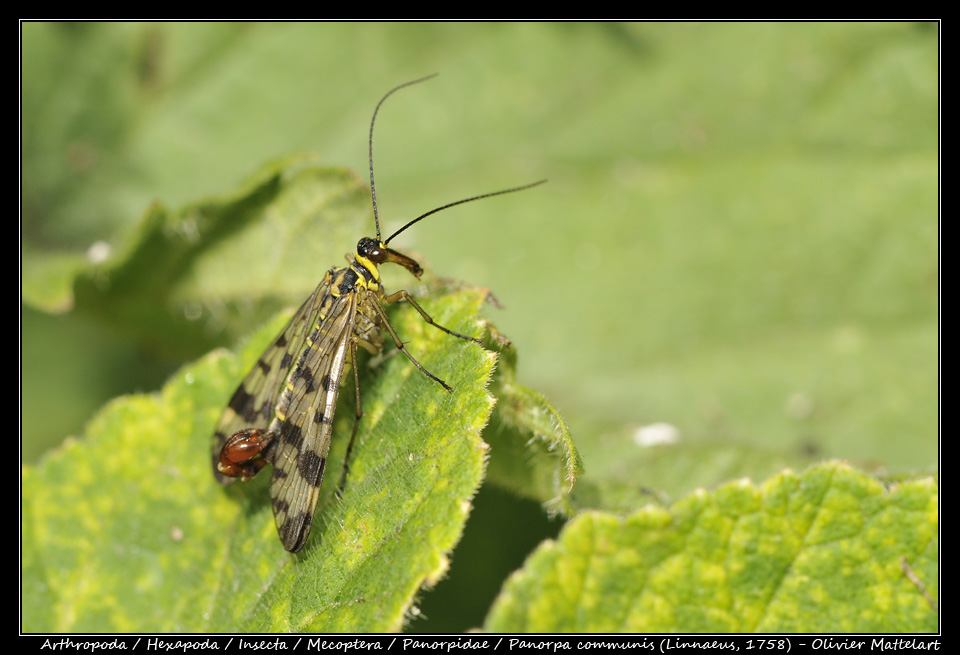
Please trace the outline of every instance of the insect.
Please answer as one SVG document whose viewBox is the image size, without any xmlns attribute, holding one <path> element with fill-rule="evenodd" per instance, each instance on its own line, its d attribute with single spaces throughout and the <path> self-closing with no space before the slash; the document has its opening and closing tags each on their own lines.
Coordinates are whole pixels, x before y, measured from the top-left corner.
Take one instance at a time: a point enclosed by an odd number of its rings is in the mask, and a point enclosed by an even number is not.
<svg viewBox="0 0 960 655">
<path fill-rule="evenodd" d="M 404 289 L 386 296 L 377 266 L 386 263 L 399 264 L 419 280 L 423 270 L 415 260 L 388 247 L 391 240 L 422 219 L 450 207 L 485 198 L 523 190 L 545 181 L 475 196 L 441 206 L 408 222 L 385 240 L 381 239 L 373 169 L 373 131 L 378 111 L 386 99 L 399 89 L 430 79 L 433 75 L 394 87 L 377 103 L 370 126 L 369 151 L 371 194 L 377 238 L 361 238 L 346 267 L 332 267 L 275 340 L 268 347 L 235 392 L 224 411 L 213 436 L 212 459 L 214 476 L 223 485 L 239 478 L 247 482 L 270 463 L 273 467 L 270 495 L 278 535 L 286 550 L 297 553 L 305 544 L 310 532 L 330 447 L 333 420 L 346 366 L 353 365 L 356 414 L 338 489 L 339 496 L 344 490 L 350 457 L 362 412 L 356 367 L 358 346 L 373 354 L 381 352 L 385 330 L 400 350 L 422 373 L 450 392 L 451 386 L 427 370 L 408 352 L 392 327 L 382 305 L 407 300 L 427 323 L 454 337 L 479 343 L 481 339 L 457 333 L 437 324 Z"/>
</svg>

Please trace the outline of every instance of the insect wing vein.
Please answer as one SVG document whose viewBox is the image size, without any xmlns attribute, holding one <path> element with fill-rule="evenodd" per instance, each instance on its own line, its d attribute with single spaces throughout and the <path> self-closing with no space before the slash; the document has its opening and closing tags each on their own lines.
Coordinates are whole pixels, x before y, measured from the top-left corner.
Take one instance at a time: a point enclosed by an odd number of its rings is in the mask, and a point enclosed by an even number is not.
<svg viewBox="0 0 960 655">
<path fill-rule="evenodd" d="M 286 549 L 294 553 L 301 548 L 309 534 L 318 499 L 324 470 L 330 447 L 334 415 L 355 321 L 358 294 L 354 291 L 333 299 L 327 314 L 312 333 L 296 366 L 289 376 L 287 388 L 280 400 L 284 416 L 276 444 L 270 455 L 274 467 L 270 493 L 277 529 Z"/>
<path fill-rule="evenodd" d="M 314 324 L 319 313 L 323 299 L 327 296 L 331 279 L 328 273 L 291 319 L 281 333 L 265 351 L 237 389 L 221 416 L 213 437 L 212 450 L 212 465 L 215 478 L 224 485 L 234 482 L 237 478 L 221 474 L 217 467 L 221 451 L 226 441 L 239 430 L 251 427 L 267 428 L 273 419 L 274 411 L 293 363 L 297 360 L 303 348 L 310 326 Z"/>
</svg>

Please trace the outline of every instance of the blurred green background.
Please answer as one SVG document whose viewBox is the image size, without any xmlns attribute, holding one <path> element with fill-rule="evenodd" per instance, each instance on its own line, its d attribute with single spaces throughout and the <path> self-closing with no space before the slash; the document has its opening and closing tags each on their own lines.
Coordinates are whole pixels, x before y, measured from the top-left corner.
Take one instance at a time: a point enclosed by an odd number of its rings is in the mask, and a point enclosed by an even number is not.
<svg viewBox="0 0 960 655">
<path fill-rule="evenodd" d="M 377 99 L 396 84 L 439 71 L 440 77 L 393 96 L 378 118 L 375 140 L 379 207 L 389 229 L 433 207 L 471 195 L 549 178 L 542 188 L 465 206 L 429 219 L 390 245 L 417 253 L 439 274 L 490 288 L 505 308 L 488 315 L 520 352 L 520 382 L 544 393 L 568 420 L 585 465 L 580 505 L 629 509 L 638 491 L 660 500 L 744 474 L 759 480 L 781 468 L 837 456 L 874 472 L 899 475 L 936 471 L 938 456 L 938 25 L 878 23 L 167 24 L 23 23 L 22 28 L 21 408 L 23 461 L 30 463 L 82 427 L 99 405 L 117 394 L 156 390 L 174 369 L 210 346 L 144 343 L 73 300 L 73 278 L 106 252 L 119 252 L 152 201 L 174 208 L 231 189 L 270 159 L 305 151 L 366 177 L 367 127 Z M 556 531 L 533 504 L 484 491 L 448 579 L 424 599 L 422 629 L 452 630 L 475 625 L 503 577 L 543 535 Z M 445 622 L 443 593 L 465 587 L 479 608 Z M 674 444 L 648 447 L 635 440 L 639 427 L 662 422 L 673 426 Z M 312 289 L 298 277 L 275 298 L 296 305 Z M 344 253 L 373 228 L 359 224 Z M 315 262 L 314 282 L 336 261 Z M 209 342 L 231 345 L 230 338 L 213 333 Z M 517 542 L 509 553 L 499 553 L 501 541 Z"/>
</svg>

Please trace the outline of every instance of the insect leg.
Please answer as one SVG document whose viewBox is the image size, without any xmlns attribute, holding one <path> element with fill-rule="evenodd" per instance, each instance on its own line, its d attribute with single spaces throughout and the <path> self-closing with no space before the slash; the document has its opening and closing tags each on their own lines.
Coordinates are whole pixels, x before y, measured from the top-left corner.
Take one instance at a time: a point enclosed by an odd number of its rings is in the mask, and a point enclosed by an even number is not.
<svg viewBox="0 0 960 655">
<path fill-rule="evenodd" d="M 356 409 L 355 420 L 350 440 L 345 453 L 341 477 L 337 492 L 338 497 L 342 496 L 345 486 L 349 465 L 350 458 L 358 428 L 359 422 L 363 414 L 362 410 L 360 390 L 358 375 L 357 354 L 357 346 L 356 341 L 352 340 L 350 345 L 355 385 L 355 403 Z"/>
<path fill-rule="evenodd" d="M 371 305 L 377 313 L 380 324 L 388 331 L 396 346 L 422 373 L 442 386 L 448 391 L 452 391 L 452 387 L 423 367 L 407 350 L 397 334 L 389 322 L 388 318 L 384 309 L 380 302 L 372 302 Z M 469 340 L 474 340 L 473 338 L 463 336 L 443 328 L 432 321 L 419 306 L 413 303 L 423 315 L 427 318 L 429 323 L 442 329 L 452 335 L 456 336 Z M 398 298 L 406 292 L 397 292 L 386 298 Z"/>
<path fill-rule="evenodd" d="M 478 343 L 482 343 L 481 339 L 463 335 L 448 329 L 436 323 L 422 308 L 406 290 L 400 290 L 383 298 L 383 302 L 390 304 L 398 301 L 401 297 L 413 306 L 427 323 L 453 336 Z"/>
</svg>

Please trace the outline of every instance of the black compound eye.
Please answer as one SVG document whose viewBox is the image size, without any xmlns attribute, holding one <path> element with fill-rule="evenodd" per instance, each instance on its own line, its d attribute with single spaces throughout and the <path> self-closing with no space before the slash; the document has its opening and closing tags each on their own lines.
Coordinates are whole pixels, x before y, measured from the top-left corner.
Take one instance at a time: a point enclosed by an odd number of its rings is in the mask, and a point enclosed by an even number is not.
<svg viewBox="0 0 960 655">
<path fill-rule="evenodd" d="M 365 237 L 358 242 L 357 248 L 357 252 L 359 256 L 369 259 L 380 264 L 386 257 L 385 252 L 378 241 L 371 238 Z"/>
</svg>

